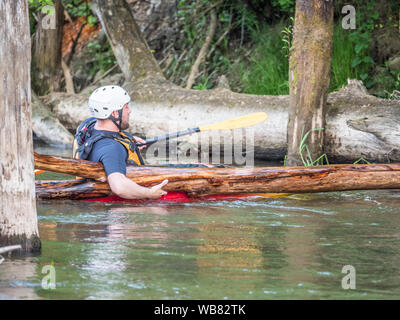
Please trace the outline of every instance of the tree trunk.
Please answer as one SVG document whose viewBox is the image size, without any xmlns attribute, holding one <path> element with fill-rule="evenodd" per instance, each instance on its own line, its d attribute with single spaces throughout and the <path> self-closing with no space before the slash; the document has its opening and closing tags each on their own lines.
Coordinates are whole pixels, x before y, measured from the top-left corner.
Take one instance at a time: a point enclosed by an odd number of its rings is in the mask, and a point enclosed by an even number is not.
<svg viewBox="0 0 400 320">
<path fill-rule="evenodd" d="M 13 1 L 0 1 L 0 53 L 0 73 L 1 77 L 0 86 L 0 173 L 1 181 L 0 185 L 1 191 L 0 198 L 0 246 L 16 245 L 20 244 L 25 251 L 38 251 L 42 247 L 38 235 L 38 230 L 34 186 L 33 148 L 31 118 L 31 96 L 30 75 L 31 45 L 29 28 L 28 1 L 24 0 L 15 0 Z"/>
<path fill-rule="evenodd" d="M 400 189 L 400 164 L 384 165 L 369 164 L 371 165 L 338 165 L 311 167 L 284 167 L 232 168 L 181 168 L 128 166 L 126 176 L 142 186 L 153 186 L 168 178 L 169 183 L 162 189 L 168 191 L 184 191 L 192 197 L 221 194 L 266 193 L 300 193 L 357 190 L 378 189 Z M 105 181 L 105 173 L 101 163 L 35 154 L 35 168 L 99 179 L 104 181 L 71 181 L 37 182 L 37 198 L 42 199 L 81 199 L 99 197 L 113 194 Z"/>
<path fill-rule="evenodd" d="M 290 56 L 289 78 L 290 84 L 290 108 L 288 130 L 288 154 L 287 161 L 288 165 L 301 165 L 302 161 L 299 152 L 301 152 L 304 158 L 308 157 L 305 150 L 301 151 L 302 139 L 309 133 L 306 143 L 310 151 L 311 157 L 310 161 L 314 160 L 323 153 L 324 139 L 324 131 L 318 128 L 326 129 L 325 122 L 326 102 L 329 83 L 333 33 L 333 0 L 322 1 L 318 0 L 297 0 L 293 37 L 293 45 Z"/>
<path fill-rule="evenodd" d="M 111 45 L 115 56 L 122 71 L 127 81 L 137 81 L 147 77 L 158 79 L 164 79 L 162 72 L 141 33 L 125 0 L 94 0 L 92 7 L 99 19 Z"/>
<path fill-rule="evenodd" d="M 32 71 L 32 89 L 39 95 L 43 95 L 55 91 L 60 91 L 61 85 L 62 70 L 61 66 L 62 52 L 62 35 L 64 19 L 64 10 L 60 0 L 54 0 L 54 10 L 49 13 L 45 12 L 46 13 L 39 12 L 38 15 L 39 16 L 37 29 L 33 38 L 32 61 L 31 69 Z"/>
</svg>

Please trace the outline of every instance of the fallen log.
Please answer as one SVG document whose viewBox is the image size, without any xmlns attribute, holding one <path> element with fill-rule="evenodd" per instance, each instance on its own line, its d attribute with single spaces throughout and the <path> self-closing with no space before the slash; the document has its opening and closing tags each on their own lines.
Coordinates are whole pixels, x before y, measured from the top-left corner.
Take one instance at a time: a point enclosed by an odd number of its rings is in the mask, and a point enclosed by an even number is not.
<svg viewBox="0 0 400 320">
<path fill-rule="evenodd" d="M 46 155 L 42 155 L 34 152 L 34 165 L 35 169 L 37 169 L 78 176 L 105 181 L 105 172 L 103 166 L 100 162 L 96 162 L 62 157 Z"/>
<path fill-rule="evenodd" d="M 49 200 L 53 199 L 62 200 L 71 200 L 88 199 L 104 197 L 112 194 L 112 193 L 107 183 L 91 180 L 93 181 L 88 181 L 85 179 L 78 180 L 58 181 L 35 181 L 36 193 L 36 199 L 41 200 Z"/>
<path fill-rule="evenodd" d="M 163 189 L 167 191 L 184 191 L 191 197 L 200 197 L 208 195 L 252 193 L 301 193 L 358 190 L 383 189 L 400 189 L 400 164 L 347 164 L 315 167 L 270 167 L 248 168 L 180 168 L 127 166 L 127 177 L 139 184 L 145 186 L 153 186 L 168 178 L 169 182 Z M 102 180 L 100 181 L 84 181 L 36 182 L 37 199 L 80 199 L 101 197 L 112 194 L 106 182 L 105 174 L 100 163 L 49 156 L 42 156 L 35 153 L 35 168 L 76 175 L 83 177 Z M 45 159 L 50 162 L 46 163 Z"/>
<path fill-rule="evenodd" d="M 10 246 L 0 247 L 0 254 L 6 253 L 7 252 L 16 250 L 21 249 L 22 249 L 21 245 L 14 245 Z"/>
</svg>

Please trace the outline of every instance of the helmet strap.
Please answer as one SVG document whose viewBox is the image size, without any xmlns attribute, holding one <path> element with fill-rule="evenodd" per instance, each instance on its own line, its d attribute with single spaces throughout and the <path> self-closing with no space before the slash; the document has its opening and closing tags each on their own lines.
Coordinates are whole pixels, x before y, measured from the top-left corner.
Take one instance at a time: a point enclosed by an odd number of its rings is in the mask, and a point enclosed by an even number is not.
<svg viewBox="0 0 400 320">
<path fill-rule="evenodd" d="M 123 109 L 119 109 L 121 110 L 118 110 L 119 116 L 118 118 L 113 117 L 115 116 L 110 115 L 109 117 L 117 127 L 120 130 L 118 131 L 122 131 L 121 124 L 122 126 L 122 115 Z"/>
</svg>

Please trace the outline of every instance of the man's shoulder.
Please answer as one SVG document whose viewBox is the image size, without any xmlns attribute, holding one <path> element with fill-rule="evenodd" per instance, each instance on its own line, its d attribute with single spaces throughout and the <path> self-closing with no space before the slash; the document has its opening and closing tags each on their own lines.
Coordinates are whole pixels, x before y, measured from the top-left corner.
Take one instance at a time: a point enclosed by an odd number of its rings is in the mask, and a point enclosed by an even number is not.
<svg viewBox="0 0 400 320">
<path fill-rule="evenodd" d="M 127 151 L 125 147 L 111 136 L 103 136 L 103 137 L 94 143 L 92 152 L 93 154 L 97 154 L 97 156 L 100 156 L 106 154 L 112 154 L 115 156 L 119 155 L 117 154 L 122 154 L 125 156 Z M 100 134 L 102 133 L 96 130 L 95 135 Z"/>
<path fill-rule="evenodd" d="M 101 130 L 95 130 L 95 128 L 92 132 L 92 137 L 95 138 L 97 137 L 99 139 L 95 139 L 97 140 L 96 143 L 103 144 L 114 145 L 116 146 L 121 144 L 116 140 L 115 139 L 117 136 L 114 132 Z"/>
<path fill-rule="evenodd" d="M 119 142 L 113 138 L 111 137 L 105 137 L 99 140 L 94 144 L 94 148 L 102 148 L 110 149 L 110 151 L 123 150 L 125 150 L 125 147 Z"/>
</svg>

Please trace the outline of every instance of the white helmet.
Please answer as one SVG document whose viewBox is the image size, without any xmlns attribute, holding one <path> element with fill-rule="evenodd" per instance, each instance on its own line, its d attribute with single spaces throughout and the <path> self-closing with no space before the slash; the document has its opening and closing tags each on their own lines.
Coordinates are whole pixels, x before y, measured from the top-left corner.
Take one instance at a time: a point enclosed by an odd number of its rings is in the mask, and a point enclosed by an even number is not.
<svg viewBox="0 0 400 320">
<path fill-rule="evenodd" d="M 113 111 L 117 110 L 121 110 L 125 104 L 130 102 L 130 97 L 128 93 L 124 89 L 119 86 L 115 85 L 110 85 L 108 86 L 104 86 L 97 89 L 93 92 L 89 98 L 88 104 L 91 114 L 95 117 L 99 119 L 106 119 L 110 116 Z"/>
</svg>

